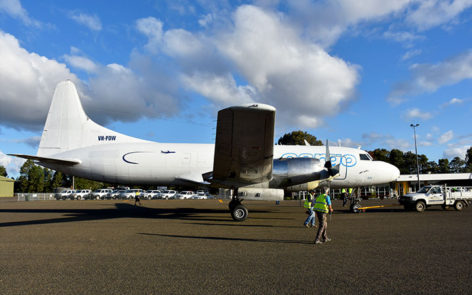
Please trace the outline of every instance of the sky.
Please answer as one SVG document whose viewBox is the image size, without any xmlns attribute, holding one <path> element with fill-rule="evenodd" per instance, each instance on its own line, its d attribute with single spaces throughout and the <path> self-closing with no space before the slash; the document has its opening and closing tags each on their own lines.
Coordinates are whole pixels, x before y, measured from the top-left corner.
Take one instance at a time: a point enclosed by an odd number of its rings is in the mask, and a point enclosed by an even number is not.
<svg viewBox="0 0 472 295">
<path fill-rule="evenodd" d="M 472 0 L 386 1 L 382 0 L 292 1 L 265 0 L 245 1 L 170 0 L 116 1 L 0 0 L 0 165 L 6 166 L 9 176 L 16 177 L 24 160 L 8 157 L 8 153 L 35 154 L 55 87 L 62 80 L 70 79 L 76 84 L 85 110 L 94 121 L 118 132 L 148 140 L 166 142 L 214 143 L 217 111 L 225 107 L 253 102 L 270 104 L 277 108 L 275 140 L 292 130 L 303 130 L 330 144 L 370 149 L 383 148 L 414 152 L 414 131 L 410 124 L 420 124 L 416 129 L 418 152 L 435 161 L 444 158 L 463 157 L 472 144 Z"/>
</svg>

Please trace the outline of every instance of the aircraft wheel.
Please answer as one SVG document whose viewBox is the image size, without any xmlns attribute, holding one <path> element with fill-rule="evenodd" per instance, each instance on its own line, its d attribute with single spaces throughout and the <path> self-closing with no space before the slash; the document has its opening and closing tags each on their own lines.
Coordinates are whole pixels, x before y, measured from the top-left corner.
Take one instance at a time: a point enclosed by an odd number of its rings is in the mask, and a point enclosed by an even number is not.
<svg viewBox="0 0 472 295">
<path fill-rule="evenodd" d="M 358 213 L 360 212 L 359 209 L 361 206 L 359 203 L 354 203 L 356 204 L 351 205 L 351 212 L 354 213 Z"/>
<path fill-rule="evenodd" d="M 464 205 L 462 201 L 457 201 L 454 206 L 455 210 L 460 211 L 464 208 Z"/>
<path fill-rule="evenodd" d="M 418 201 L 415 206 L 415 208 L 417 212 L 421 212 L 425 211 L 426 207 L 426 204 L 422 201 Z"/>
<path fill-rule="evenodd" d="M 234 220 L 240 222 L 245 220 L 248 216 L 248 211 L 246 207 L 240 204 L 235 206 L 231 212 L 231 215 L 233 219 Z"/>
</svg>

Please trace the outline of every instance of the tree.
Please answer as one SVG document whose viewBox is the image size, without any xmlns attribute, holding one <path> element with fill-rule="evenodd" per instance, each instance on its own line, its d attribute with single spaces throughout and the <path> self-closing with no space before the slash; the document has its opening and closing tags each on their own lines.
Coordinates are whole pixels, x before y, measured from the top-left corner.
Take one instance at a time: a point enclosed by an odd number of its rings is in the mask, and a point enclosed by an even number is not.
<svg viewBox="0 0 472 295">
<path fill-rule="evenodd" d="M 75 188 L 78 189 L 88 189 L 95 190 L 104 187 L 105 185 L 104 183 L 91 180 L 83 178 L 77 177 L 75 177 Z"/>
<path fill-rule="evenodd" d="M 471 147 L 467 150 L 465 158 L 466 166 L 466 172 L 472 172 L 472 147 Z"/>
<path fill-rule="evenodd" d="M 278 144 L 281 145 L 305 145 L 305 140 L 311 145 L 315 146 L 319 146 L 323 145 L 322 141 L 319 140 L 314 136 L 305 132 L 304 132 L 300 130 L 296 131 L 293 131 L 289 133 L 284 134 L 280 139 L 279 137 Z"/>
<path fill-rule="evenodd" d="M 429 173 L 433 174 L 435 173 L 439 173 L 439 166 L 436 162 L 432 161 L 428 161 L 422 168 L 423 173 Z"/>
<path fill-rule="evenodd" d="M 373 158 L 375 160 L 380 161 L 389 162 L 389 160 L 390 152 L 385 149 L 376 149 L 373 151 L 369 151 L 369 153 Z"/>
<path fill-rule="evenodd" d="M 61 187 L 63 184 L 63 174 L 59 171 L 55 171 L 51 182 L 51 187 L 50 185 L 51 192 L 58 187 Z"/>
<path fill-rule="evenodd" d="M 5 167 L 1 165 L 0 166 L 0 176 L 8 177 L 6 176 L 8 175 Z"/>
<path fill-rule="evenodd" d="M 465 161 L 458 157 L 455 157 L 450 163 L 449 165 L 451 172 L 456 173 L 460 173 L 465 171 L 465 167 L 466 163 Z"/>
<path fill-rule="evenodd" d="M 404 172 L 403 165 L 404 167 L 403 152 L 400 150 L 396 149 L 392 149 L 389 156 L 389 163 L 397 167 L 403 174 L 407 174 L 409 172 Z"/>
<path fill-rule="evenodd" d="M 439 159 L 438 162 L 439 169 L 439 173 L 450 173 L 449 160 L 447 159 Z"/>
</svg>

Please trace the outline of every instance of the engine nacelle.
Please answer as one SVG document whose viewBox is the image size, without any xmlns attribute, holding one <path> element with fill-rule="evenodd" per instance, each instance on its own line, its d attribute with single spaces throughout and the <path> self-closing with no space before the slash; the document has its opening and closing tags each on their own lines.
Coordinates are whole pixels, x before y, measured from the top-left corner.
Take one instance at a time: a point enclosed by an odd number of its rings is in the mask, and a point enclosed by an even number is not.
<svg viewBox="0 0 472 295">
<path fill-rule="evenodd" d="M 259 188 L 248 188 L 244 187 L 238 189 L 238 195 L 240 199 L 247 200 L 253 200 L 274 201 L 282 201 L 284 198 L 284 190 L 282 189 Z"/>
<path fill-rule="evenodd" d="M 286 158 L 284 159 L 275 159 L 273 165 L 273 178 L 270 183 L 270 187 L 286 188 L 303 184 L 307 184 L 307 188 L 314 186 L 307 183 L 318 182 L 321 180 L 329 178 L 329 174 L 320 160 L 315 158 Z"/>
</svg>

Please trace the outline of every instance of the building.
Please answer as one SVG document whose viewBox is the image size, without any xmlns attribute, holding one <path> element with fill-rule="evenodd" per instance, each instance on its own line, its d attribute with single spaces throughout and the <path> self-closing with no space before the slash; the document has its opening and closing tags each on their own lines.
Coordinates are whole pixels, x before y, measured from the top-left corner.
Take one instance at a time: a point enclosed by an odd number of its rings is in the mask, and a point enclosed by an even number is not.
<svg viewBox="0 0 472 295">
<path fill-rule="evenodd" d="M 15 180 L 10 179 L 6 177 L 0 176 L 0 197 L 13 197 L 14 195 L 14 184 Z"/>
<path fill-rule="evenodd" d="M 448 173 L 446 174 L 420 174 L 419 177 L 421 186 L 429 184 L 446 184 L 450 186 L 472 186 L 472 173 Z M 417 181 L 418 177 L 417 174 L 408 174 L 404 175 L 400 175 L 395 184 L 395 189 L 399 196 L 406 193 L 413 192 L 417 190 Z"/>
</svg>

